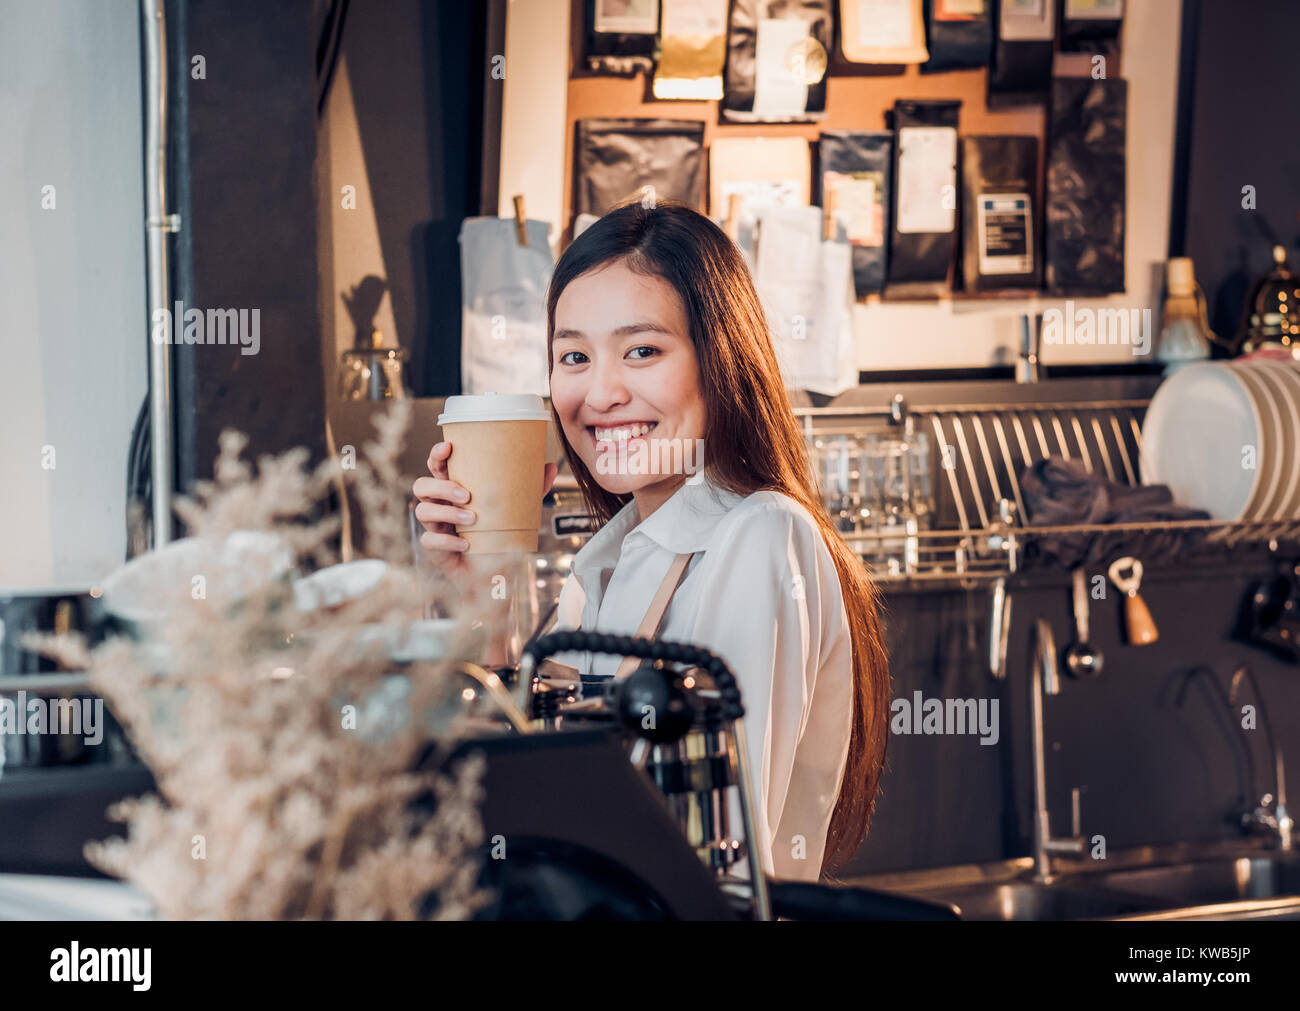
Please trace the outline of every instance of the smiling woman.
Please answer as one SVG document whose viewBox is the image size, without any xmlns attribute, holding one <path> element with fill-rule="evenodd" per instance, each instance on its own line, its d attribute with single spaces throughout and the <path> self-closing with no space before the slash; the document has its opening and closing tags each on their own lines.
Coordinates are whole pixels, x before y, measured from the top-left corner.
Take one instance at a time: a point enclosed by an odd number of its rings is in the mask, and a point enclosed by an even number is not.
<svg viewBox="0 0 1300 1011">
<path fill-rule="evenodd" d="M 889 679 L 873 587 L 861 562 L 834 530 L 812 483 L 806 449 L 780 375 L 762 308 L 739 250 L 711 220 L 684 205 L 662 200 L 651 208 L 634 201 L 614 209 L 578 236 L 556 265 L 548 297 L 552 407 L 571 468 L 600 529 L 576 556 L 560 598 L 558 626 L 620 634 L 648 634 L 707 647 L 726 660 L 740 682 L 750 726 L 751 768 L 759 771 L 757 850 L 766 873 L 783 879 L 818 880 L 852 857 L 867 831 L 885 753 Z M 627 671 L 616 657 L 569 654 L 555 659 L 575 665 L 587 681 Z M 644 465 L 631 465 L 638 447 Z M 705 449 L 688 457 L 685 445 Z"/>
<path fill-rule="evenodd" d="M 694 445 L 704 435 L 705 417 L 698 366 L 684 306 L 671 285 L 659 277 L 634 271 L 625 260 L 616 260 L 574 279 L 562 292 L 555 305 L 556 330 L 551 346 L 551 400 L 571 448 L 588 470 L 602 474 L 602 488 L 618 496 L 635 492 L 643 518 L 649 515 L 681 485 L 686 475 L 671 469 L 671 450 L 686 444 Z M 650 458 L 645 469 L 630 464 L 633 453 Z M 628 460 L 628 466 L 617 466 L 620 451 Z M 640 318 L 628 321 L 630 310 Z"/>
</svg>

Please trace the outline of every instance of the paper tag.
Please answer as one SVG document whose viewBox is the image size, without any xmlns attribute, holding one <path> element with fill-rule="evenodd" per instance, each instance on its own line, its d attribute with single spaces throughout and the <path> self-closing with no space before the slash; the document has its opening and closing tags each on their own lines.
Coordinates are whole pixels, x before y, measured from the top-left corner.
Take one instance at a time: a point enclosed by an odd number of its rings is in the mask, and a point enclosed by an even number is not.
<svg viewBox="0 0 1300 1011">
<path fill-rule="evenodd" d="M 757 22 L 755 53 L 755 90 L 753 114 L 774 118 L 802 116 L 806 112 L 807 100 L 807 86 L 804 79 L 792 73 L 787 61 L 787 56 L 793 48 L 802 44 L 809 36 L 809 22 L 793 18 L 763 18 Z"/>
<path fill-rule="evenodd" d="M 984 11 L 987 7 L 987 0 L 935 0 L 935 12 L 932 17 L 937 21 L 972 21 L 976 18 L 984 16 Z"/>
<path fill-rule="evenodd" d="M 722 212 L 725 216 L 732 193 L 738 194 L 741 198 L 741 216 L 755 217 L 760 211 L 773 207 L 790 207 L 799 206 L 803 203 L 801 182 L 796 179 L 775 180 L 740 180 L 726 181 L 721 184 Z"/>
<path fill-rule="evenodd" d="M 882 172 L 858 172 L 850 174 L 827 171 L 824 177 L 825 191 L 835 193 L 835 212 L 837 219 L 845 219 L 848 240 L 853 245 L 877 247 L 883 244 L 883 208 L 880 185 Z"/>
<path fill-rule="evenodd" d="M 1065 16 L 1070 19 L 1087 20 L 1120 20 L 1123 16 L 1123 0 L 1066 0 L 1065 9 Z"/>
<path fill-rule="evenodd" d="M 985 275 L 1008 274 L 1027 274 L 1033 271 L 1031 204 L 1028 194 L 1017 193 L 1013 194 L 986 194 L 978 196 L 979 271 Z"/>
<path fill-rule="evenodd" d="M 865 47 L 903 48 L 914 45 L 913 30 L 913 0 L 858 0 L 858 45 Z"/>
<path fill-rule="evenodd" d="M 659 8 L 659 0 L 596 0 L 593 26 L 597 33 L 655 34 L 658 32 Z"/>
<path fill-rule="evenodd" d="M 898 229 L 900 233 L 946 233 L 955 230 L 956 158 L 957 131 L 950 127 L 907 127 L 899 130 Z"/>
<path fill-rule="evenodd" d="M 724 36 L 726 31 L 727 0 L 663 0 L 662 25 L 661 32 L 662 36 Z"/>
<path fill-rule="evenodd" d="M 1055 36 L 1055 19 L 1056 5 L 1054 0 L 1003 0 L 1000 13 L 999 37 L 1005 41 L 1051 41 Z"/>
<path fill-rule="evenodd" d="M 986 0 L 935 0 L 933 11 L 933 19 L 941 21 L 967 21 L 986 14 Z"/>
</svg>

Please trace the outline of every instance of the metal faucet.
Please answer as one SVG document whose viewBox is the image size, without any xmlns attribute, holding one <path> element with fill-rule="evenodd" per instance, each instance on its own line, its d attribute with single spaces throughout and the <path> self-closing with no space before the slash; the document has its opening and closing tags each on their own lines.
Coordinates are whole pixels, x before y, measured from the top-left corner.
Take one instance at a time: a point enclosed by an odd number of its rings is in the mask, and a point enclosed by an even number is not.
<svg viewBox="0 0 1300 1011">
<path fill-rule="evenodd" d="M 1286 808 L 1285 770 L 1283 753 L 1273 734 L 1267 712 L 1267 707 L 1254 675 L 1247 665 L 1243 665 L 1234 672 L 1230 683 L 1229 694 L 1229 706 L 1236 710 L 1241 682 L 1245 677 L 1250 680 L 1259 710 L 1260 720 L 1274 758 L 1276 791 L 1276 803 L 1272 794 L 1265 793 L 1255 810 L 1243 813 L 1241 820 L 1243 829 L 1249 832 L 1261 831 L 1275 838 L 1281 851 L 1293 850 L 1293 837 L 1294 823 Z"/>
<path fill-rule="evenodd" d="M 1072 836 L 1068 838 L 1052 838 L 1050 830 L 1050 815 L 1047 804 L 1044 739 L 1043 694 L 1058 695 L 1060 690 L 1057 663 L 1057 649 L 1050 623 L 1043 619 L 1037 619 L 1035 629 L 1031 684 L 1031 715 L 1034 794 L 1033 839 L 1034 881 L 1045 881 L 1051 874 L 1050 853 L 1070 853 L 1081 855 L 1086 851 L 1086 842 L 1079 832 L 1079 789 L 1073 791 Z"/>
<path fill-rule="evenodd" d="M 1040 361 L 1042 326 L 1042 314 L 1034 316 L 1034 328 L 1031 333 L 1030 315 L 1026 314 L 1021 316 L 1021 326 L 1022 336 L 1020 353 L 1017 359 L 1015 371 L 1015 379 L 1017 383 L 1038 383 L 1041 376 Z"/>
</svg>

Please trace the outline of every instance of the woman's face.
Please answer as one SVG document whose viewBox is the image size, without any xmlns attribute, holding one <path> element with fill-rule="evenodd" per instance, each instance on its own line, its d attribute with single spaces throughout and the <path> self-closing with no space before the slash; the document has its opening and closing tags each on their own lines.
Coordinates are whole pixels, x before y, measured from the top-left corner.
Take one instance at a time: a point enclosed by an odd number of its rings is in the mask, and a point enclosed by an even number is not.
<svg viewBox="0 0 1300 1011">
<path fill-rule="evenodd" d="M 699 468 L 706 413 L 699 385 L 699 370 L 685 309 L 675 289 L 659 277 L 635 273 L 620 259 L 572 280 L 564 289 L 556 304 L 550 389 L 552 402 L 569 442 L 601 487 L 614 494 L 659 494 L 680 485 L 684 475 Z"/>
</svg>

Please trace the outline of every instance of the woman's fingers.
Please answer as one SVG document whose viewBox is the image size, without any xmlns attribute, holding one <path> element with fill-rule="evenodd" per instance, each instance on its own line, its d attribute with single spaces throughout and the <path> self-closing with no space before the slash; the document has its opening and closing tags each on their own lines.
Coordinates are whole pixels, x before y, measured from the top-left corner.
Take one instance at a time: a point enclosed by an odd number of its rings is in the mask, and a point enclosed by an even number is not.
<svg viewBox="0 0 1300 1011">
<path fill-rule="evenodd" d="M 447 467 L 447 459 L 450 455 L 452 448 L 450 443 L 444 441 L 435 444 L 432 448 L 427 463 L 431 478 L 418 478 L 413 487 L 414 495 L 420 499 L 462 502 L 467 502 L 470 496 L 467 489 L 455 482 L 450 480 Z"/>
<path fill-rule="evenodd" d="M 463 504 L 469 501 L 469 491 L 462 486 L 447 479 L 436 477 L 421 477 L 416 479 L 412 487 L 414 496 L 422 501 L 432 501 Z"/>
<path fill-rule="evenodd" d="M 427 530 L 420 537 L 420 544 L 425 548 L 430 550 L 447 552 L 451 554 L 463 554 L 469 546 L 467 541 L 453 533 L 437 532 Z"/>
<path fill-rule="evenodd" d="M 460 527 L 472 525 L 476 519 L 475 513 L 470 510 L 438 502 L 422 500 L 417 504 L 415 511 L 416 519 L 427 529 L 431 531 L 451 526 Z"/>
<path fill-rule="evenodd" d="M 413 485 L 413 494 L 419 500 L 415 509 L 415 517 L 425 530 L 420 539 L 421 545 L 429 550 L 449 553 L 448 561 L 463 562 L 463 554 L 469 547 L 468 542 L 457 534 L 457 529 L 472 525 L 476 520 L 476 514 L 464 506 L 470 499 L 469 491 L 449 478 L 446 464 L 452 448 L 449 442 L 443 441 L 432 446 L 427 463 L 431 476 L 418 478 Z M 547 462 L 544 470 L 543 495 L 548 494 L 557 479 L 558 467 L 557 463 Z"/>
<path fill-rule="evenodd" d="M 446 461 L 451 451 L 450 443 L 443 441 L 433 445 L 427 463 L 430 473 L 439 477 L 447 477 Z"/>
</svg>

